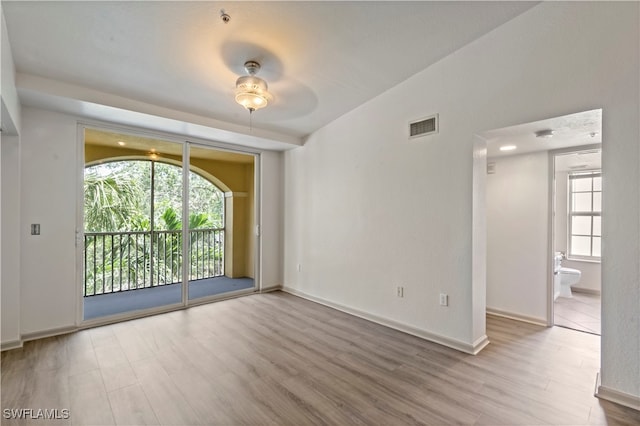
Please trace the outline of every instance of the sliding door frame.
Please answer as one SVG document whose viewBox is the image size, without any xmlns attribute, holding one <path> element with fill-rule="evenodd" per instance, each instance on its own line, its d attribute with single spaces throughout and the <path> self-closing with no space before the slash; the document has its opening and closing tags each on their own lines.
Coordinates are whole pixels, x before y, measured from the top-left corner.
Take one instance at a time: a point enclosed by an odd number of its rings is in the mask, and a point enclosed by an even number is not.
<svg viewBox="0 0 640 426">
<path fill-rule="evenodd" d="M 76 231 L 75 235 L 76 255 L 76 327 L 87 328 L 186 308 L 219 300 L 255 292 L 260 289 L 260 237 L 257 231 L 260 227 L 260 151 L 244 147 L 239 147 L 212 141 L 163 132 L 147 130 L 129 126 L 90 120 L 82 120 L 77 123 L 77 175 Z M 85 129 L 95 129 L 109 132 L 118 133 L 182 144 L 182 176 L 183 180 L 182 191 L 182 218 L 189 218 L 189 196 L 190 150 L 191 146 L 254 156 L 254 234 L 255 241 L 253 253 L 254 259 L 254 288 L 231 292 L 189 301 L 189 268 L 186 261 L 189 257 L 188 238 L 183 237 L 189 234 L 189 220 L 183 220 L 182 227 L 182 298 L 181 302 L 159 307 L 133 311 L 92 319 L 84 320 L 84 297 L 82 292 L 84 284 L 84 174 L 85 166 Z"/>
</svg>

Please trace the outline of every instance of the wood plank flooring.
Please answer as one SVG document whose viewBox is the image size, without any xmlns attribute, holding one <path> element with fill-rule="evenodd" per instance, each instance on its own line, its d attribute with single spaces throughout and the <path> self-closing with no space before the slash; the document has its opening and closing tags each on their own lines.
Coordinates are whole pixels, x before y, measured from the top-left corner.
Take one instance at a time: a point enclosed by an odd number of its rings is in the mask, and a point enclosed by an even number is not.
<svg viewBox="0 0 640 426">
<path fill-rule="evenodd" d="M 488 317 L 488 333 L 492 343 L 477 356 L 467 355 L 281 292 L 248 296 L 179 311 L 25 343 L 24 348 L 2 353 L 2 424 L 129 425 L 416 425 L 420 424 L 511 425 L 640 425 L 640 413 L 593 397 L 594 384 L 599 365 L 599 337 L 561 328 L 544 328 L 505 319 Z M 69 419 L 4 419 L 5 409 L 69 409 Z"/>
<path fill-rule="evenodd" d="M 585 293 L 574 291 L 571 298 L 558 297 L 554 304 L 554 323 L 556 325 L 599 335 L 601 334 L 601 300 L 600 295 Z"/>
</svg>

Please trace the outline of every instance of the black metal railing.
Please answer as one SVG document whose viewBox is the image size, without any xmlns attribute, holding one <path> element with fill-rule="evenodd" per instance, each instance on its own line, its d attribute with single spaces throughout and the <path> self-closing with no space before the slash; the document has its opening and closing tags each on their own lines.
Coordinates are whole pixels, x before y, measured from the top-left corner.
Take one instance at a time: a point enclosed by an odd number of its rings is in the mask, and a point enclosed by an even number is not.
<svg viewBox="0 0 640 426">
<path fill-rule="evenodd" d="M 84 233 L 84 296 L 90 296 L 146 288 L 182 282 L 182 231 L 178 231 Z M 189 231 L 188 253 L 190 265 L 188 269 L 189 280 L 205 279 L 224 275 L 224 229 L 210 228 Z"/>
</svg>

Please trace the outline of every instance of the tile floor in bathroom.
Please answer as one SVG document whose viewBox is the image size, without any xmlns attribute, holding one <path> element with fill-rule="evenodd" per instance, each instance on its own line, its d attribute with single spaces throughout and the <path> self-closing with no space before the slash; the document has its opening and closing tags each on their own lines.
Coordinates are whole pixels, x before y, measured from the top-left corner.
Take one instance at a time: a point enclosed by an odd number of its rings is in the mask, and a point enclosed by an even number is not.
<svg viewBox="0 0 640 426">
<path fill-rule="evenodd" d="M 569 298 L 558 297 L 555 302 L 554 307 L 554 321 L 555 325 L 599 335 L 601 334 L 601 310 L 600 295 L 582 293 L 574 291 L 573 297 Z"/>
</svg>

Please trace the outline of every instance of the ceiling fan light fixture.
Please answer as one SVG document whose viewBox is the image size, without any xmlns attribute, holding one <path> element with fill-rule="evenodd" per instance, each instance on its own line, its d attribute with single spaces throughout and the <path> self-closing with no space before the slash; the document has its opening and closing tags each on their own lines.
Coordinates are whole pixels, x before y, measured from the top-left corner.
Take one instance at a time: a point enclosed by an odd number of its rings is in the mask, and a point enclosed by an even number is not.
<svg viewBox="0 0 640 426">
<path fill-rule="evenodd" d="M 245 68 L 249 75 L 239 77 L 236 82 L 236 87 L 235 98 L 236 102 L 251 112 L 267 106 L 272 97 L 268 90 L 267 82 L 255 75 L 260 68 L 260 64 L 254 61 L 246 61 Z"/>
</svg>

